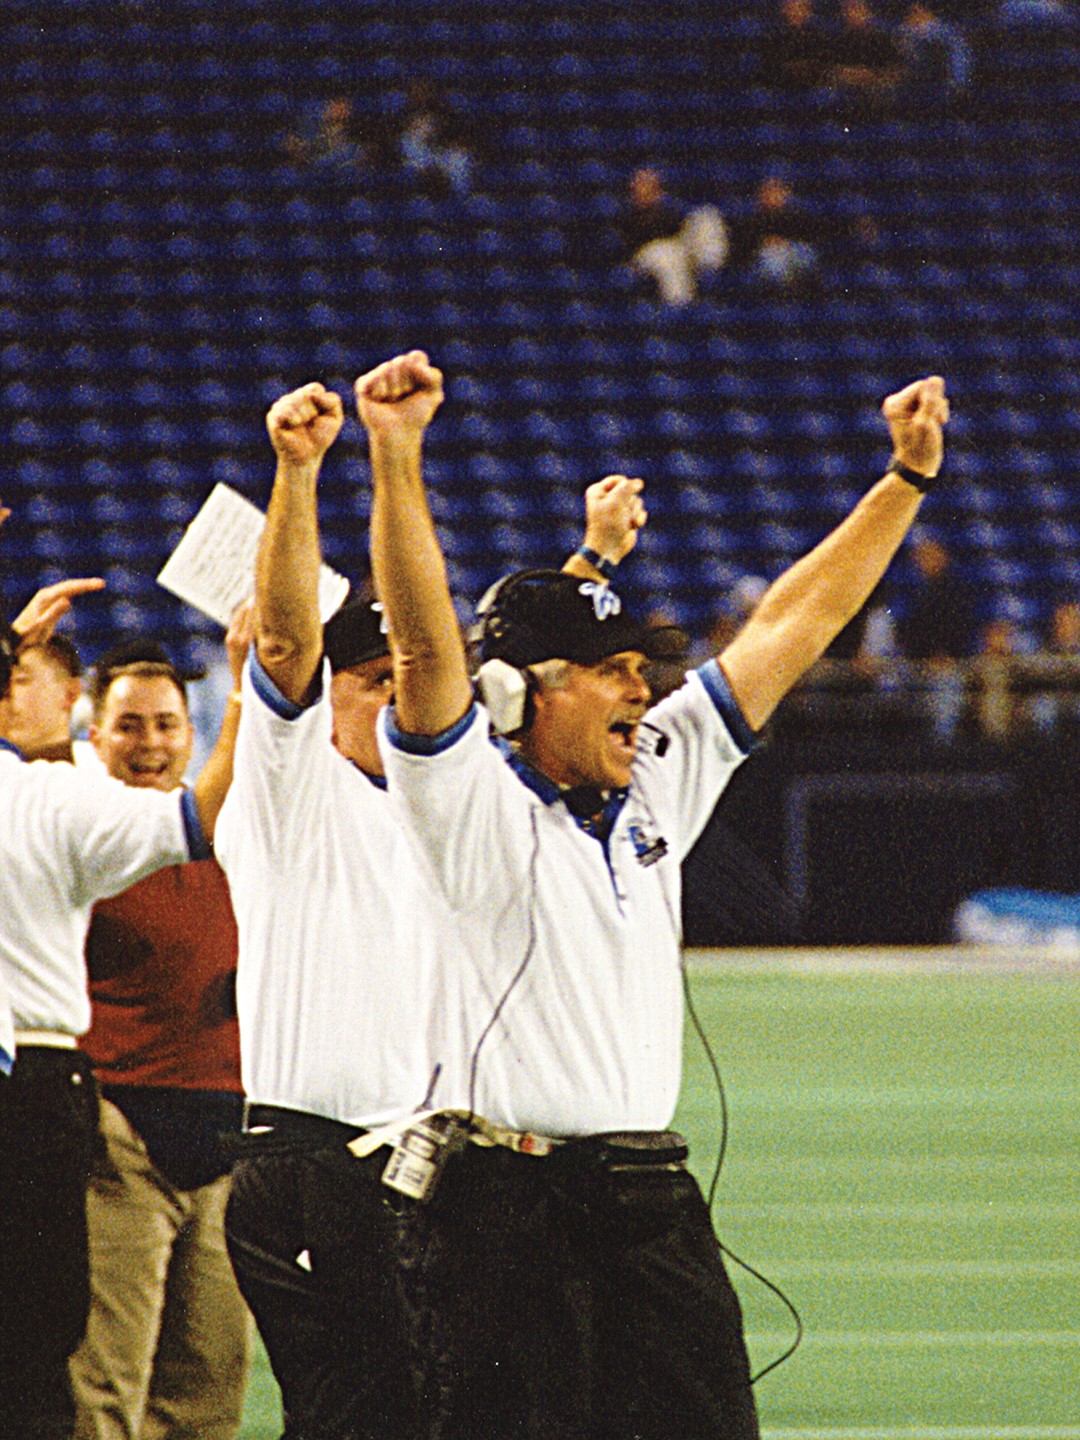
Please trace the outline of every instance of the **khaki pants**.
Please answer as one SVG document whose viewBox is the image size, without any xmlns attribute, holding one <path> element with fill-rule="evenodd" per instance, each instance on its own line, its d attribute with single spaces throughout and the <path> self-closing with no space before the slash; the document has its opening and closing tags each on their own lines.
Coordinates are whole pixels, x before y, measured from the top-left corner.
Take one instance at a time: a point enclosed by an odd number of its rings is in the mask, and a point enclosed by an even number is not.
<svg viewBox="0 0 1080 1440">
<path fill-rule="evenodd" d="M 225 1249 L 223 1219 L 231 1177 L 188 1191 L 175 1189 L 152 1164 L 138 1135 L 115 1105 L 101 1101 L 101 1123 L 108 1159 L 91 1181 L 88 1198 L 91 1304 L 86 1336 L 70 1365 L 77 1409 L 75 1440 L 231 1440 L 239 1431 L 250 1354 L 251 1324 Z"/>
</svg>

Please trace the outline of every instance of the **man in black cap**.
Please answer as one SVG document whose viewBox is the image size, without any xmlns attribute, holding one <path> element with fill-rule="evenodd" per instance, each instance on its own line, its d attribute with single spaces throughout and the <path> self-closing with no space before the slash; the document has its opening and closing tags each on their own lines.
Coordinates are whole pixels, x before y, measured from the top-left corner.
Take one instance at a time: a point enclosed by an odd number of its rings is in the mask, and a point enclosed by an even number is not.
<svg viewBox="0 0 1080 1440">
<path fill-rule="evenodd" d="M 359 415 L 367 430 L 375 491 L 371 524 L 373 572 L 395 639 L 395 704 L 384 715 L 381 740 L 389 787 L 440 894 L 469 937 L 467 959 L 456 966 L 458 1028 L 474 1042 L 443 1078 L 444 1115 L 429 1118 L 418 1138 L 444 1137 L 435 1175 L 417 1174 L 400 1207 L 400 1277 L 416 1321 L 418 1379 L 432 1432 L 443 1440 L 533 1434 L 552 1440 L 752 1440 L 759 1434 L 740 1312 L 682 1138 L 670 1131 L 681 1074 L 680 864 L 775 706 L 866 600 L 907 532 L 941 463 L 947 406 L 941 379 L 920 380 L 884 401 L 894 458 L 886 473 L 833 533 L 774 583 L 739 636 L 655 707 L 643 674 L 653 641 L 610 588 L 544 571 L 511 576 L 489 600 L 481 620 L 482 684 L 494 687 L 511 744 L 491 745 L 484 711 L 475 702 L 421 474 L 422 436 L 442 400 L 442 376 L 418 350 L 379 366 L 355 384 Z"/>
<path fill-rule="evenodd" d="M 243 678 L 244 700 L 232 789 L 219 823 L 216 850 L 229 880 L 239 930 L 238 999 L 247 1144 L 235 1172 L 226 1235 L 239 1284 L 255 1316 L 281 1390 L 290 1434 L 333 1440 L 409 1440 L 420 1433 L 391 1246 L 394 1221 L 381 1180 L 389 1155 L 379 1136 L 407 1129 L 414 1113 L 435 1101 L 451 1017 L 435 1013 L 439 973 L 467 954 L 467 938 L 420 874 L 386 790 L 375 722 L 391 695 L 393 667 L 384 612 L 376 601 L 356 600 L 321 625 L 317 606 L 319 555 L 316 491 L 321 464 L 342 423 L 341 399 L 317 383 L 283 396 L 266 417 L 278 464 L 256 567 L 254 650 Z M 644 519 L 634 480 L 609 476 L 591 509 L 614 512 L 613 523 L 586 527 L 587 553 L 602 565 L 622 558 Z M 581 554 L 572 563 L 586 575 L 600 575 L 593 561 Z"/>
</svg>

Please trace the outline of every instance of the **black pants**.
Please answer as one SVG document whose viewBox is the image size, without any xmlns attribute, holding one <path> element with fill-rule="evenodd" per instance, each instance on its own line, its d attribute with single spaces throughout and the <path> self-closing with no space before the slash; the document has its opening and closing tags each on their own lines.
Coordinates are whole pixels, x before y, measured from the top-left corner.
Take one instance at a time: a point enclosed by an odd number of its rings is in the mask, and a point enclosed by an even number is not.
<svg viewBox="0 0 1080 1440">
<path fill-rule="evenodd" d="M 582 1162 L 569 1151 L 542 1158 L 468 1146 L 448 1167 L 428 1205 L 402 1202 L 397 1247 L 429 1437 L 436 1440 L 755 1440 L 759 1434 L 738 1301 L 725 1270 L 701 1191 L 685 1169 L 618 1169 Z"/>
<path fill-rule="evenodd" d="M 393 1217 L 381 1176 L 390 1152 L 383 1150 L 364 1160 L 355 1159 L 340 1141 L 327 1148 L 287 1150 L 242 1158 L 236 1167 L 226 1221 L 227 1244 L 239 1286 L 254 1315 L 283 1398 L 287 1440 L 415 1440 L 419 1432 L 403 1314 L 398 1298 L 393 1257 Z"/>
<path fill-rule="evenodd" d="M 98 1132 L 97 1097 L 88 1059 L 78 1051 L 29 1046 L 19 1048 L 11 1076 L 0 1084 L 0 1440 L 68 1440 L 75 1413 L 67 1377 L 67 1360 L 84 1335 L 89 1305 L 89 1270 L 86 1213 L 87 1183 Z"/>
</svg>

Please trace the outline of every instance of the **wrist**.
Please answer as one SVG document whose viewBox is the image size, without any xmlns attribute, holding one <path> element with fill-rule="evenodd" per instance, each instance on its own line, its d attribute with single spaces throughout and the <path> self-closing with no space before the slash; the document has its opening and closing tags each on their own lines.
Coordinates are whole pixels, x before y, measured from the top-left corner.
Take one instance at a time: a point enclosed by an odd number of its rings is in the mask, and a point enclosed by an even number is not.
<svg viewBox="0 0 1080 1440">
<path fill-rule="evenodd" d="M 886 474 L 894 474 L 924 494 L 935 487 L 937 480 L 937 471 L 932 476 L 914 467 L 908 465 L 900 459 L 894 456 L 887 467 Z"/>
<path fill-rule="evenodd" d="M 619 558 L 613 559 L 587 543 L 578 548 L 576 554 L 601 574 L 609 583 L 614 577 L 615 571 L 619 563 Z"/>
</svg>

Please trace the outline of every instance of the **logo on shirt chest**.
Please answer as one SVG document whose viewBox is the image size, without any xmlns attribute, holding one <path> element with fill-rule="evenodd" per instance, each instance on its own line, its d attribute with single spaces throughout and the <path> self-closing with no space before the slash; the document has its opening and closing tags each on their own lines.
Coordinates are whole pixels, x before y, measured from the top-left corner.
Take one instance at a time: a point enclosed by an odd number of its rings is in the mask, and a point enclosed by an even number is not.
<svg viewBox="0 0 1080 1440">
<path fill-rule="evenodd" d="M 668 852 L 668 845 L 665 839 L 657 833 L 648 829 L 643 823 L 633 822 L 628 827 L 628 835 L 634 850 L 636 859 L 641 866 L 647 867 L 659 862 Z"/>
</svg>

